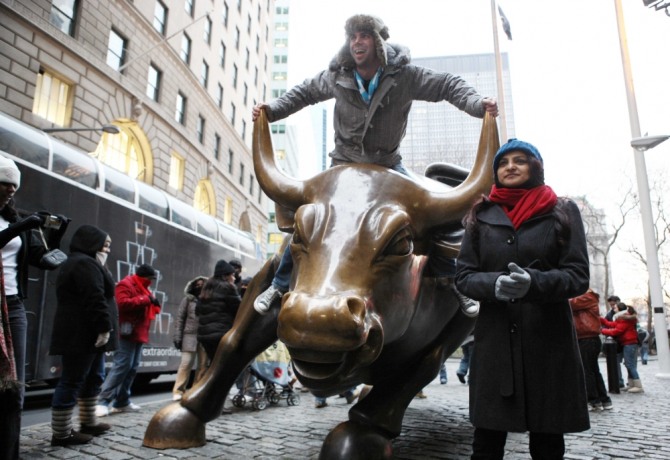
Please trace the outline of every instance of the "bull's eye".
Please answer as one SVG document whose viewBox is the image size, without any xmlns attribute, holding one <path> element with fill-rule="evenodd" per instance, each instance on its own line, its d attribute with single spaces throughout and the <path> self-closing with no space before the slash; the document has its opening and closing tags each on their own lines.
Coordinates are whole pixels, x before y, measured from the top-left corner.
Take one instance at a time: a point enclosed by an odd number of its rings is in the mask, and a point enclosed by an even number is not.
<svg viewBox="0 0 670 460">
<path fill-rule="evenodd" d="M 299 231 L 295 231 L 293 234 L 291 242 L 293 244 L 301 245 L 303 240 L 302 239 Z"/>
<path fill-rule="evenodd" d="M 384 251 L 383 256 L 405 256 L 411 254 L 413 251 L 413 241 L 412 236 L 408 229 L 404 229 L 396 234 L 387 246 Z"/>
</svg>

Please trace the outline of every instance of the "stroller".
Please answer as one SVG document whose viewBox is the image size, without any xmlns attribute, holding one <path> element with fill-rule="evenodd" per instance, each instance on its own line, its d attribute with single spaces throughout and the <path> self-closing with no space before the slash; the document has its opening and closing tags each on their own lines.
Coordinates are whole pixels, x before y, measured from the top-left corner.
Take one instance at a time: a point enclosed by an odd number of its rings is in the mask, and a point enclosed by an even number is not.
<svg viewBox="0 0 670 460">
<path fill-rule="evenodd" d="M 275 405 L 283 399 L 287 400 L 287 405 L 295 406 L 300 404 L 300 396 L 293 391 L 291 379 L 289 375 L 290 356 L 283 342 L 277 341 L 256 357 L 243 373 L 241 389 L 232 399 L 234 407 L 243 408 L 249 400 L 253 409 L 258 410 L 264 410 L 269 403 Z"/>
</svg>

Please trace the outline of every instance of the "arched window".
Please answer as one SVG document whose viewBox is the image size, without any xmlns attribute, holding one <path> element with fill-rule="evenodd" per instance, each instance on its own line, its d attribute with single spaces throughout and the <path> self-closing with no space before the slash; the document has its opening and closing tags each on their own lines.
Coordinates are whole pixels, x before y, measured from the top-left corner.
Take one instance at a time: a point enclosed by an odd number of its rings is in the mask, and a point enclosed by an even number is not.
<svg viewBox="0 0 670 460">
<path fill-rule="evenodd" d="M 144 132 L 135 121 L 127 119 L 114 120 L 113 124 L 120 129 L 120 134 L 103 133 L 99 144 L 94 154 L 100 161 L 126 174 L 130 177 L 149 184 L 153 183 L 153 156 L 149 142 Z"/>
<path fill-rule="evenodd" d="M 196 187 L 194 199 L 194 207 L 198 210 L 209 215 L 216 216 L 216 203 L 214 189 L 210 180 L 208 179 L 201 179 Z"/>
</svg>

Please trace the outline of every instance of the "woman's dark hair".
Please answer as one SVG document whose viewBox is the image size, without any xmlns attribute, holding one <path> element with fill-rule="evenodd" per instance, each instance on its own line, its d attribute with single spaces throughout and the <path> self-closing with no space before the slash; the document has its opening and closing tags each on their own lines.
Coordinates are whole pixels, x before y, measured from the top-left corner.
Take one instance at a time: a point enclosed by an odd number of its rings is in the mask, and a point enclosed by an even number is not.
<svg viewBox="0 0 670 460">
<path fill-rule="evenodd" d="M 570 238 L 570 221 L 568 213 L 566 211 L 566 206 L 569 201 L 567 198 L 559 197 L 556 205 L 551 212 L 556 218 L 555 229 L 558 236 L 558 243 L 562 245 L 566 244 Z M 477 212 L 491 202 L 488 196 L 482 195 L 473 205 L 463 219 L 462 223 L 466 231 L 476 236 L 478 229 L 478 224 L 476 216 Z"/>
<path fill-rule="evenodd" d="M 628 310 L 628 306 L 623 302 L 619 302 L 615 305 L 617 306 L 617 311 L 620 312 L 626 311 Z"/>
</svg>

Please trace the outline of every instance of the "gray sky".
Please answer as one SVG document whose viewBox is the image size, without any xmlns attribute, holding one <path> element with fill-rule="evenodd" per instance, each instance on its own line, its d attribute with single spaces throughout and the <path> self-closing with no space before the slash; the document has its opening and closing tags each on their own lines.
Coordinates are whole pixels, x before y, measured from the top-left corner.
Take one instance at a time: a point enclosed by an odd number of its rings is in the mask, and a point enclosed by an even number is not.
<svg viewBox="0 0 670 460">
<path fill-rule="evenodd" d="M 498 21 L 501 51 L 509 53 L 517 137 L 537 145 L 544 158 L 547 182 L 560 195 L 584 195 L 596 206 L 613 213 L 625 190 L 632 186 L 637 191 L 629 118 L 614 0 L 567 0 L 552 3 L 535 0 L 508 0 L 499 2 L 511 24 L 513 41 L 507 40 Z M 349 16 L 359 13 L 375 14 L 383 19 L 390 31 L 390 41 L 409 46 L 413 57 L 422 57 L 494 52 L 490 0 L 341 0 L 334 3 L 310 0 L 291 0 L 289 87 L 325 68 L 344 42 L 344 22 Z M 670 16 L 644 7 L 642 0 L 622 0 L 641 134 L 670 134 L 670 61 L 667 48 L 670 43 Z M 641 225 L 638 220 L 629 225 L 614 256 L 613 265 L 615 289 L 624 300 L 645 294 L 646 278 L 640 265 L 635 265 L 623 250 L 633 244 L 644 250 Z M 670 145 L 670 140 L 645 154 L 650 180 L 670 166 Z M 295 114 L 286 123 L 305 124 L 306 114 Z M 314 156 L 305 148 L 300 161 L 308 164 Z"/>
</svg>

